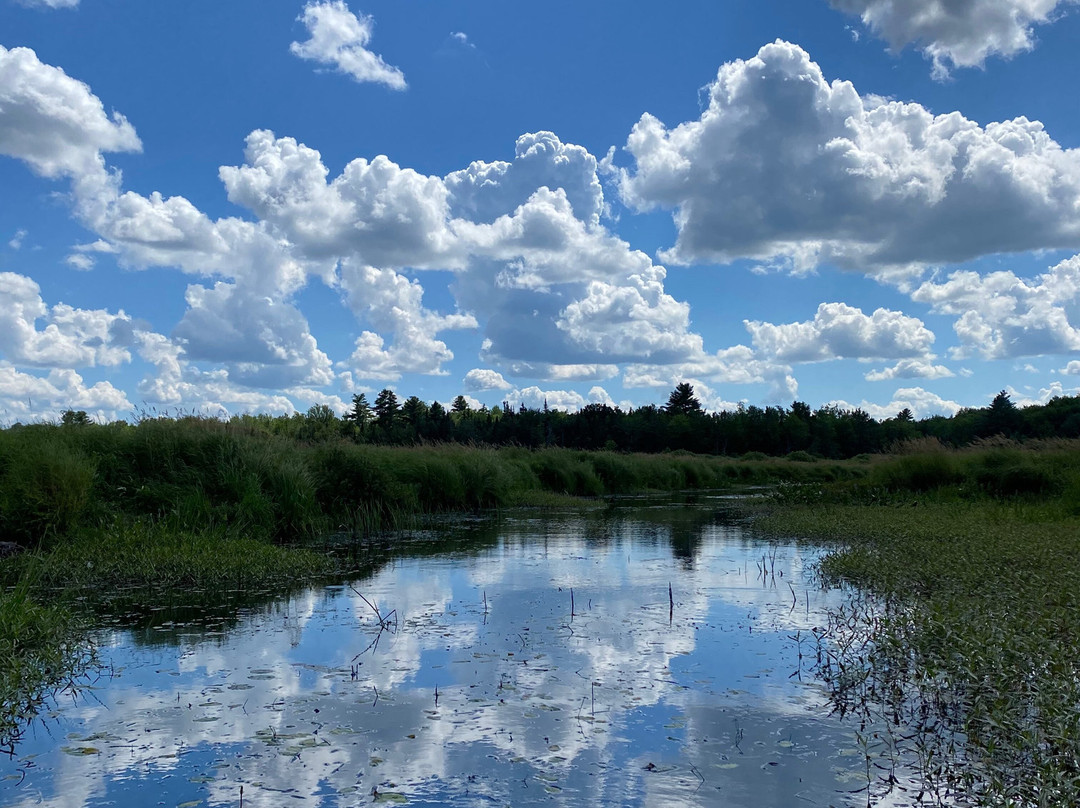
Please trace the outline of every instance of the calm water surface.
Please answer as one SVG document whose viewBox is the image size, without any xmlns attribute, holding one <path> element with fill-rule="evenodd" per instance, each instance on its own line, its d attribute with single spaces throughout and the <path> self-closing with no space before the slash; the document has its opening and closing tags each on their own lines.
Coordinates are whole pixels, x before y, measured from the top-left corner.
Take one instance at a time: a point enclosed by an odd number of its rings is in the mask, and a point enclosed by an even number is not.
<svg viewBox="0 0 1080 808">
<path fill-rule="evenodd" d="M 448 527 L 457 551 L 391 558 L 371 575 L 340 585 L 317 587 L 249 609 L 227 623 L 208 619 L 102 630 L 99 639 L 106 674 L 78 698 L 63 698 L 52 713 L 29 729 L 14 758 L 0 762 L 0 804 L 10 806 L 240 806 L 252 806 L 454 805 L 793 806 L 865 805 L 865 769 L 852 728 L 829 716 L 827 700 L 809 672 L 815 648 L 805 636 L 840 593 L 822 591 L 810 578 L 815 549 L 764 542 L 717 515 L 718 500 L 695 505 L 613 509 L 602 514 L 525 515 Z M 390 618 L 381 631 L 375 612 L 360 594 Z"/>
</svg>

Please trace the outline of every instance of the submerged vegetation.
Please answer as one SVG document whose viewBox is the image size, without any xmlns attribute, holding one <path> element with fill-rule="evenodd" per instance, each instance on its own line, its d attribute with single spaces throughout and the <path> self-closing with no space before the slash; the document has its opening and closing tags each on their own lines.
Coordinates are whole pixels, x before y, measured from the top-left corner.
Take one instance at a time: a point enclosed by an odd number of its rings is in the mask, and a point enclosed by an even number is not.
<svg viewBox="0 0 1080 808">
<path fill-rule="evenodd" d="M 761 530 L 839 543 L 821 566 L 827 583 L 846 583 L 859 588 L 848 608 L 834 615 L 821 637 L 820 671 L 832 688 L 837 708 L 860 717 L 869 749 L 887 785 L 893 762 L 915 767 L 923 797 L 940 805 L 1055 806 L 1080 804 L 1080 526 L 1080 442 L 1057 441 L 1027 446 L 996 439 L 957 453 L 927 440 L 904 447 L 906 453 L 880 462 L 861 481 L 780 493 L 781 506 L 759 522 Z"/>
</svg>

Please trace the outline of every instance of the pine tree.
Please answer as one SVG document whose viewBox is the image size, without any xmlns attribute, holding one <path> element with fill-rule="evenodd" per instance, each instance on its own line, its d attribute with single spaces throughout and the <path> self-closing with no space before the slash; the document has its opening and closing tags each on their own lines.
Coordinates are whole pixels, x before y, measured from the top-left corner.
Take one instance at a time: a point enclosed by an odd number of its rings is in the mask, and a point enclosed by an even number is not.
<svg viewBox="0 0 1080 808">
<path fill-rule="evenodd" d="M 668 414 L 675 415 L 681 414 L 688 415 L 702 413 L 702 408 L 700 402 L 694 395 L 693 386 L 685 382 L 679 384 L 672 392 L 664 409 Z"/>
</svg>

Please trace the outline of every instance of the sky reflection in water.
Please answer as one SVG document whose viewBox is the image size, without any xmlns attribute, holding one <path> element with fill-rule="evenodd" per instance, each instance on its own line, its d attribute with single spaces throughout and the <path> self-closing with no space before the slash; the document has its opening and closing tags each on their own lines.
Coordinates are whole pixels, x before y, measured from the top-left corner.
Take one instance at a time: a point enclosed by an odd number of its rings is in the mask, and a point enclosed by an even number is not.
<svg viewBox="0 0 1080 808">
<path fill-rule="evenodd" d="M 32 726 L 14 759 L 0 763 L 0 803 L 13 806 L 238 805 L 242 785 L 245 806 L 307 805 L 331 808 L 375 803 L 425 805 L 681 805 L 770 806 L 850 804 L 865 781 L 852 730 L 833 718 L 804 661 L 801 682 L 795 635 L 821 622 L 820 610 L 838 594 L 819 591 L 807 577 L 814 550 L 775 544 L 775 576 L 762 581 L 756 565 L 773 550 L 721 520 L 707 505 L 565 516 L 535 515 L 456 527 L 457 534 L 476 533 L 479 550 L 394 560 L 353 586 L 384 613 L 396 611 L 396 629 L 379 633 L 374 611 L 347 585 L 318 588 L 247 611 L 236 623 L 111 630 L 102 634 L 102 661 L 115 672 L 82 698 L 63 701 L 51 717 Z M 668 582 L 676 603 L 669 622 Z"/>
</svg>

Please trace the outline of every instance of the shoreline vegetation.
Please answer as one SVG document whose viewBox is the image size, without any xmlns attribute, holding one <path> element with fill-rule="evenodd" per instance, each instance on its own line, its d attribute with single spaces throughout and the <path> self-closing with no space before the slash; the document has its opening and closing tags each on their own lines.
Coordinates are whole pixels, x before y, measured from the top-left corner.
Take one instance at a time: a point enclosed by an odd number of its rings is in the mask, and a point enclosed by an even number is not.
<svg viewBox="0 0 1080 808">
<path fill-rule="evenodd" d="M 818 635 L 819 669 L 837 707 L 865 725 L 868 770 L 883 772 L 874 788 L 888 788 L 891 766 L 914 768 L 925 791 L 958 805 L 1060 805 L 1080 802 L 1080 657 L 1080 440 L 981 439 L 957 449 L 925 436 L 901 441 L 888 453 L 829 460 L 801 451 L 779 458 L 751 452 L 737 458 L 676 452 L 657 454 L 452 444 L 375 446 L 335 434 L 301 439 L 252 426 L 243 419 L 145 418 L 137 423 L 94 424 L 75 416 L 61 422 L 0 430 L 0 537 L 26 549 L 0 562 L 0 745 L 12 750 L 24 725 L 57 689 L 71 685 L 92 659 L 85 629 L 114 602 L 146 605 L 172 591 L 200 592 L 209 600 L 292 586 L 344 571 L 351 561 L 329 551 L 331 542 L 356 548 L 378 531 L 409 525 L 421 515 L 531 506 L 568 506 L 625 494 L 768 486 L 772 493 L 747 506 L 760 533 L 828 543 L 832 549 L 819 570 L 824 584 L 849 586 L 854 597 Z"/>
<path fill-rule="evenodd" d="M 964 806 L 1053 806 L 1080 804 L 1080 527 L 1080 441 L 1049 441 L 1023 445 L 997 438 L 957 452 L 926 440 L 910 443 L 858 481 L 786 489 L 757 520 L 756 529 L 768 535 L 828 542 L 833 548 L 820 567 L 823 585 L 851 586 L 852 598 L 818 633 L 818 672 L 830 689 L 835 709 L 853 716 L 862 728 L 868 770 L 878 775 L 870 787 L 883 791 L 897 784 L 890 779 L 902 765 L 916 774 L 915 787 L 929 803 Z"/>
</svg>

